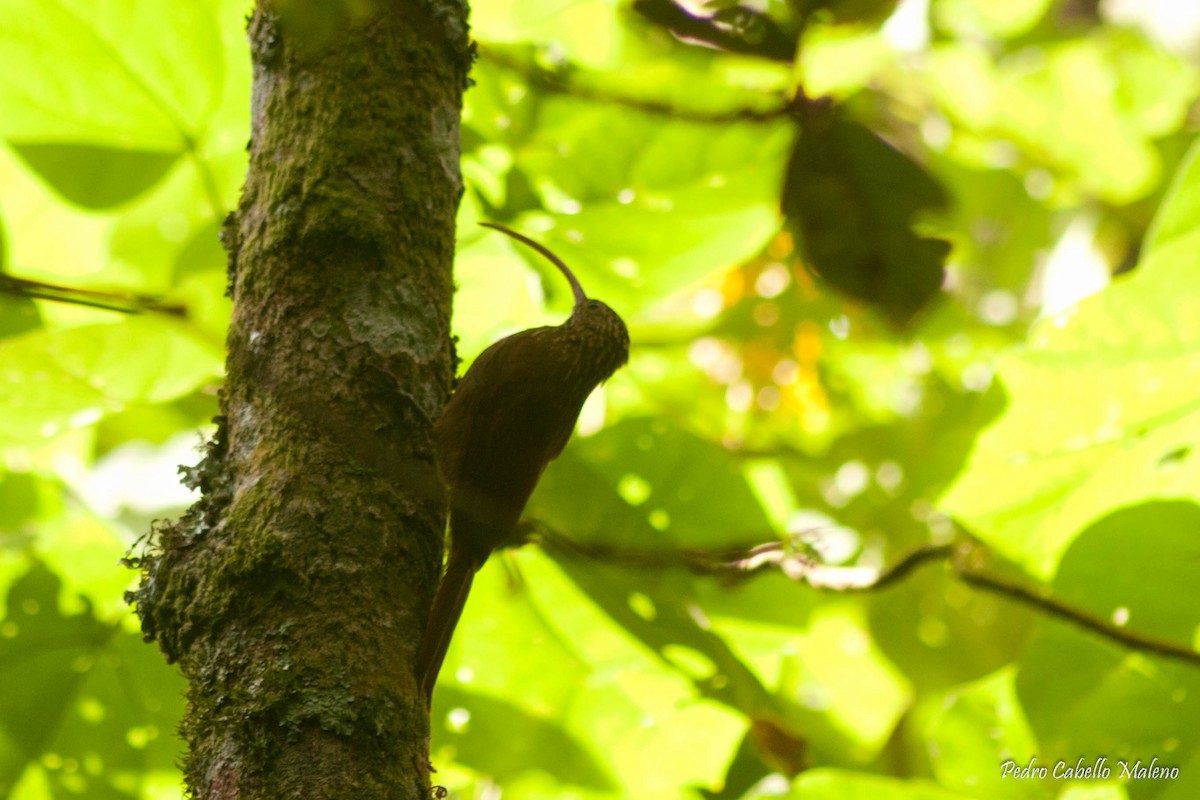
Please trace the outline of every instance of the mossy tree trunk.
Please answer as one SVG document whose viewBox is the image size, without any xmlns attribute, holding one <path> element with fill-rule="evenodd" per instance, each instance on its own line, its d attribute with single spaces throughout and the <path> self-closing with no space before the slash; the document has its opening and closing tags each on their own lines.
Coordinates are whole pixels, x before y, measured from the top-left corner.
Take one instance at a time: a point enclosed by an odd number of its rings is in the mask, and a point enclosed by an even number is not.
<svg viewBox="0 0 1200 800">
<path fill-rule="evenodd" d="M 458 121 L 469 56 L 464 5 L 440 0 L 381 0 L 368 18 L 306 46 L 261 1 L 249 26 L 255 73 L 250 165 L 241 204 L 225 225 L 234 308 L 219 429 L 202 463 L 187 476 L 204 494 L 181 520 L 158 527 L 135 598 L 144 629 L 189 680 L 185 770 L 189 790 L 195 798 L 426 798 L 429 792 L 427 711 L 412 673 L 412 661 L 438 577 L 445 508 L 430 430 L 451 388 L 454 364 L 449 329 L 455 213 L 461 190 L 458 166 Z"/>
</svg>

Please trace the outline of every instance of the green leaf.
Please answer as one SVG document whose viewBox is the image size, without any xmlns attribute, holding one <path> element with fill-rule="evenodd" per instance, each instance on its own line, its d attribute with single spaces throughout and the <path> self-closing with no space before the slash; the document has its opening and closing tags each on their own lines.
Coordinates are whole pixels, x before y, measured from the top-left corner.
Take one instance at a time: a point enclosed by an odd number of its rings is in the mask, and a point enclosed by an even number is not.
<svg viewBox="0 0 1200 800">
<path fill-rule="evenodd" d="M 825 768 L 807 771 L 794 781 L 791 792 L 783 796 L 800 800 L 878 800 L 883 797 L 892 800 L 968 800 L 979 796 L 958 794 L 924 781 L 899 779 L 862 773 Z"/>
<path fill-rule="evenodd" d="M 813 602 L 812 592 L 789 581 L 764 582 L 758 609 L 728 589 L 707 590 L 707 582 L 671 565 L 682 547 L 716 547 L 764 541 L 770 525 L 728 451 L 658 421 L 630 420 L 574 445 L 548 470 L 531 503 L 530 514 L 576 541 L 616 550 L 611 564 L 553 546 L 549 553 L 572 580 L 610 618 L 652 650 L 662 662 L 690 681 L 701 696 L 717 701 L 755 720 L 768 721 L 790 732 L 802 731 L 817 752 L 842 758 L 860 751 L 856 736 L 869 742 L 878 737 L 878 716 L 887 715 L 894 681 L 879 675 L 875 664 L 859 662 L 870 679 L 863 682 L 881 693 L 879 705 L 867 713 L 855 702 L 859 696 L 839 698 L 835 714 L 802 707 L 803 679 L 772 692 L 731 646 L 724 631 L 706 621 L 708 616 L 726 612 L 742 618 L 784 620 L 793 627 L 803 626 Z M 812 670 L 831 672 L 829 660 L 813 659 Z M 651 560 L 647 566 L 638 557 L 648 552 Z M 842 624 L 831 616 L 830 631 Z M 847 733 L 845 725 L 863 727 Z M 654 562 L 654 553 L 667 562 Z"/>
<path fill-rule="evenodd" d="M 546 120 L 532 140 L 517 152 L 517 162 L 539 178 L 535 184 L 554 217 L 553 230 L 541 235 L 548 226 L 532 216 L 515 223 L 526 233 L 537 236 L 576 270 L 587 291 L 630 316 L 722 269 L 728 269 L 758 254 L 778 229 L 775 183 L 763 177 L 781 173 L 790 127 L 782 124 L 735 124 L 716 128 L 556 98 L 542 112 Z"/>
<path fill-rule="evenodd" d="M 40 326 L 41 320 L 35 303 L 29 298 L 0 295 L 0 339 L 25 333 L 33 330 Z M 1 286 L 4 278 L 0 278 Z"/>
<path fill-rule="evenodd" d="M 814 113 L 795 143 L 787 170 L 781 204 L 805 254 L 808 268 L 839 289 L 873 305 L 896 322 L 906 323 L 938 294 L 942 281 L 942 263 L 950 247 L 945 242 L 917 237 L 911 228 L 919 215 L 941 208 L 945 203 L 944 191 L 921 167 L 861 125 L 835 114 L 821 117 Z"/>
<path fill-rule="evenodd" d="M 620 8 L 604 2 L 564 2 L 560 0 L 497 0 L 478 4 L 472 8 L 471 22 L 472 33 L 489 42 L 552 42 L 570 52 L 573 63 L 595 68 L 618 68 L 623 62 L 622 56 L 628 52 L 629 44 L 625 40 L 634 39 L 627 27 L 620 25 Z"/>
<path fill-rule="evenodd" d="M 1185 646 L 1192 646 L 1200 629 L 1200 603 L 1193 592 L 1200 580 L 1200 506 L 1184 501 L 1155 501 L 1123 508 L 1108 515 L 1082 532 L 1065 554 L 1054 584 L 1058 598 L 1107 618 L 1120 617 L 1140 633 L 1159 636 Z"/>
<path fill-rule="evenodd" d="M 433 734 L 438 747 L 453 748 L 455 762 L 502 782 L 513 779 L 534 764 L 562 783 L 602 790 L 615 788 L 612 777 L 606 769 L 584 745 L 551 720 L 539 718 L 506 701 L 450 687 L 440 687 L 435 695 L 436 703 L 433 715 Z"/>
<path fill-rule="evenodd" d="M 41 767 L 58 797 L 70 793 L 101 798 L 131 798 L 141 775 L 152 769 L 171 769 L 179 749 L 170 735 L 180 717 L 182 682 L 139 637 L 96 619 L 86 604 L 82 613 L 66 614 L 59 607 L 60 580 L 43 565 L 37 564 L 11 585 L 7 598 L 7 614 L 0 626 L 0 684 L 21 689 L 0 693 L 0 794 L 7 795 L 26 769 Z"/>
<path fill-rule="evenodd" d="M 803 735 L 824 758 L 837 758 L 853 751 L 855 742 L 823 713 L 804 707 L 798 697 L 772 693 L 729 645 L 725 638 L 710 627 L 690 585 L 691 580 L 676 570 L 639 571 L 590 563 L 568 552 L 553 550 L 550 554 L 579 588 L 621 627 L 652 650 L 662 663 L 690 680 L 699 694 L 751 719 L 772 722 L 794 740 Z"/>
<path fill-rule="evenodd" d="M 865 610 L 857 599 L 829 599 L 812 613 L 804 632 L 798 635 L 788 631 L 779 644 L 779 650 L 794 646 L 795 656 L 783 659 L 778 692 L 785 697 L 799 699 L 802 704 L 820 709 L 852 746 L 838 752 L 834 763 L 861 763 L 877 757 L 885 748 L 897 724 L 912 702 L 914 694 L 910 682 L 901 674 L 872 637 Z M 813 742 L 814 750 L 822 750 L 835 742 L 821 741 L 817 731 L 802 730 Z M 780 591 L 777 601 L 786 596 Z"/>
<path fill-rule="evenodd" d="M 39 479 L 28 473 L 12 472 L 0 475 L 0 531 L 7 534 L 15 531 L 35 517 L 40 507 L 40 490 Z"/>
<path fill-rule="evenodd" d="M 1194 255 L 1200 247 L 1200 217 L 1183 223 L 1200 178 L 1193 159 L 1160 214 L 1165 221 L 1137 270 L 1072 310 L 1035 327 L 1028 350 L 1003 359 L 998 372 L 1010 400 L 1007 408 L 977 442 L 966 470 L 943 499 L 944 508 L 962 519 L 989 544 L 1039 577 L 1051 577 L 1062 552 L 1081 528 L 1117 506 L 1152 498 L 1200 498 L 1200 461 L 1192 450 L 1200 434 L 1200 406 L 1192 377 L 1200 366 L 1200 282 L 1194 267 Z"/>
<path fill-rule="evenodd" d="M 984 36 L 1000 38 L 1013 38 L 1026 32 L 1035 25 L 1045 13 L 1050 4 L 1050 0 L 1007 0 L 1001 3 L 990 0 L 943 0 L 934 5 L 934 20 L 939 27 L 952 30 L 965 38 Z"/>
<path fill-rule="evenodd" d="M 181 325 L 160 318 L 132 317 L 115 324 L 98 324 L 66 329 L 42 330 L 0 341 L 0 439 L 32 441 L 90 423 L 129 404 L 164 402 L 184 395 L 220 374 L 222 360 L 219 346 L 196 337 Z"/>
<path fill-rule="evenodd" d="M 532 514 L 546 519 L 577 541 L 642 548 L 726 547 L 760 543 L 777 537 L 729 450 L 658 419 L 630 419 L 573 443 L 568 451 L 548 469 L 530 504 Z M 578 503 L 579 486 L 595 486 L 587 503 Z"/>
<path fill-rule="evenodd" d="M 446 686 L 459 687 L 476 695 L 506 698 L 512 706 L 548 725 L 556 725 L 593 755 L 601 753 L 620 786 L 668 786 L 679 780 L 711 783 L 719 779 L 721 766 L 745 727 L 741 718 L 724 708 L 699 697 L 689 681 L 649 658 L 635 640 L 595 606 L 555 564 L 533 547 L 495 555 L 478 575 L 461 624 L 455 636 L 435 694 L 435 714 L 451 714 L 455 707 L 438 699 Z M 557 756 L 532 754 L 518 764 L 486 766 L 506 775 L 506 790 L 535 779 L 538 770 L 558 773 L 553 765 L 542 763 Z M 464 706 L 471 712 L 470 725 L 494 705 Z M 436 735 L 435 752 L 449 758 L 454 749 L 440 747 L 444 737 Z M 563 787 L 542 788 L 540 796 L 563 796 Z M 577 787 L 585 782 L 582 775 L 571 780 Z M 482 769 L 487 761 L 463 764 Z"/>
<path fill-rule="evenodd" d="M 178 152 L 157 152 L 138 150 L 125 150 L 103 146 L 67 144 L 12 143 L 11 147 L 31 169 L 69 201 L 88 209 L 103 209 L 127 202 L 153 186 L 169 171 L 178 158 Z"/>
<path fill-rule="evenodd" d="M 27 144 L 35 142 L 84 142 L 88 144 L 160 152 L 181 152 L 197 134 L 219 98 L 223 77 L 223 51 L 212 4 L 200 1 L 174 5 L 168 9 L 155 0 L 110 0 L 101 6 L 89 0 L 7 0 L 0 9 L 0 106 L 6 110 L 0 125 L 0 136 Z"/>
<path fill-rule="evenodd" d="M 936 163 L 937 173 L 954 196 L 953 227 L 960 235 L 953 237 L 955 269 L 966 279 L 994 289 L 1003 288 L 1017 294 L 1027 286 L 1039 262 L 1039 255 L 1052 240 L 1052 217 L 1048 209 L 1031 197 L 1020 177 L 1010 170 L 990 169 L 972 169 L 950 159 L 939 158 Z"/>
<path fill-rule="evenodd" d="M 601 298 L 628 317 L 638 315 L 670 295 L 693 287 L 705 278 L 755 257 L 778 230 L 778 220 L 767 202 L 747 202 L 746 195 L 762 188 L 756 175 L 733 175 L 709 187 L 665 198 L 671 210 L 657 212 L 642 205 L 590 204 L 577 214 L 556 219 L 556 227 L 542 239 L 576 270 L 589 295 Z M 669 238 L 660 234 L 665 228 L 675 232 Z"/>
<path fill-rule="evenodd" d="M 1047 798 L 1055 796 L 1053 791 L 1041 781 L 1002 775 L 1002 767 L 1012 761 L 1019 770 L 1038 756 L 1037 742 L 1029 728 L 1017 699 L 1013 681 L 1015 672 L 1010 667 L 950 693 L 930 723 L 928 748 L 934 773 L 942 785 L 996 799 Z"/>
<path fill-rule="evenodd" d="M 1001 667 L 1020 655 L 1029 638 L 1032 622 L 1030 613 L 993 596 L 973 591 L 942 570 L 930 567 L 909 578 L 900 585 L 868 596 L 872 633 L 892 662 L 921 690 L 941 690 L 976 679 Z"/>
<path fill-rule="evenodd" d="M 1178 241 L 1186 241 L 1196 234 L 1200 218 L 1200 140 L 1193 144 L 1188 154 L 1180 165 L 1158 212 L 1146 235 L 1141 256 L 1146 260 Z"/>
<path fill-rule="evenodd" d="M 1017 691 L 1046 760 L 1064 759 L 1071 763 L 1082 754 L 1107 754 L 1115 775 L 1118 771 L 1116 760 L 1148 762 L 1156 756 L 1160 764 L 1181 766 L 1200 757 L 1200 732 L 1194 722 L 1200 715 L 1200 675 L 1194 666 L 1132 650 L 1078 629 L 1062 619 L 1047 618 L 1019 665 Z M 1200 624 L 1200 603 L 1196 599 L 1196 587 L 1200 580 L 1200 508 L 1189 502 L 1153 502 L 1127 508 L 1109 515 L 1082 533 L 1065 554 L 1053 587 L 1055 594 L 1073 605 L 1146 634 L 1193 647 Z M 1182 771 L 1173 790 L 1186 797 L 1200 791 L 1200 776 Z"/>
<path fill-rule="evenodd" d="M 1042 60 L 1035 65 L 1015 58 L 1004 64 L 1000 74 L 1002 82 L 994 109 L 1000 133 L 1019 142 L 1025 151 L 1067 173 L 1085 188 L 1121 205 L 1147 194 L 1159 179 L 1161 166 L 1157 154 L 1133 111 L 1122 107 L 1123 97 L 1139 89 L 1120 91 L 1123 75 L 1115 65 L 1118 55 L 1129 43 L 1110 43 L 1100 39 L 1067 40 L 1044 51 Z M 1163 98 L 1165 102 L 1184 108 L 1179 90 L 1171 91 L 1178 99 Z M 1172 82 L 1168 81 L 1142 90 L 1155 93 Z M 1159 72 L 1159 82 L 1166 76 Z"/>
</svg>

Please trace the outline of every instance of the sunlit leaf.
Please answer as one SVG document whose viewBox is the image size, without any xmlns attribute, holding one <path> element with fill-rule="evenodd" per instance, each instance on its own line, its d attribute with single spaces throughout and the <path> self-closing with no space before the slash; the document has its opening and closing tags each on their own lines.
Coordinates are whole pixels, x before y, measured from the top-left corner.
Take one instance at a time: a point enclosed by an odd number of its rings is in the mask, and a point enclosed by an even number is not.
<svg viewBox="0 0 1200 800">
<path fill-rule="evenodd" d="M 618 23 L 617 6 L 597 0 L 585 0 L 581 2 L 564 2 L 560 0 L 487 0 L 472 6 L 472 29 L 485 41 L 510 42 L 542 42 L 569 49 L 575 62 L 594 67 L 619 66 L 628 32 Z"/>
<path fill-rule="evenodd" d="M 1039 576 L 1051 576 L 1064 548 L 1084 526 L 1117 505 L 1150 498 L 1200 497 L 1200 461 L 1191 456 L 1193 444 L 1200 435 L 1200 417 L 1192 375 L 1200 368 L 1200 312 L 1193 256 L 1200 244 L 1200 226 L 1182 221 L 1194 199 L 1200 169 L 1193 167 L 1180 178 L 1162 212 L 1165 221 L 1136 272 L 1071 311 L 1037 326 L 1029 349 L 1002 362 L 1000 374 L 1010 401 L 1005 413 L 980 438 L 966 470 L 945 499 L 945 508 L 962 517 L 994 547 Z"/>
<path fill-rule="evenodd" d="M 527 547 L 510 558 L 505 554 L 491 560 L 480 573 L 435 693 L 434 714 L 445 715 L 446 735 L 435 728 L 434 754 L 454 752 L 441 744 L 454 741 L 456 729 L 469 737 L 473 726 L 494 724 L 480 718 L 493 704 L 473 705 L 470 698 L 479 693 L 503 698 L 544 725 L 554 725 L 592 753 L 603 756 L 605 767 L 623 786 L 640 786 L 645 797 L 681 778 L 710 784 L 718 781 L 725 758 L 744 727 L 740 717 L 710 701 L 701 700 L 689 682 L 662 663 L 651 661 L 636 639 L 601 611 L 548 558 Z M 503 776 L 505 785 L 514 789 L 530 783 L 538 772 L 547 772 L 576 787 L 593 784 L 597 777 L 590 767 L 572 776 L 563 764 L 545 764 L 558 755 L 530 751 L 519 763 L 499 764 L 482 752 L 459 762 L 482 773 Z M 442 693 L 442 685 L 461 688 L 471 694 Z M 558 786 L 538 790 L 557 794 L 569 789 Z M 527 689 L 515 696 L 507 688 L 521 684 Z"/>
<path fill-rule="evenodd" d="M 132 317 L 117 323 L 38 331 L 0 341 L 0 403 L 7 409 L 0 421 L 0 439 L 30 441 L 93 422 L 132 403 L 154 403 L 174 399 L 215 377 L 221 369 L 221 356 L 217 344 L 199 339 L 174 322 L 150 317 Z"/>
<path fill-rule="evenodd" d="M 1200 143 L 1192 147 L 1189 155 L 1180 166 L 1168 196 L 1147 233 L 1142 255 L 1148 259 L 1160 250 L 1173 246 L 1176 242 L 1189 240 L 1200 226 L 1200 152 Z"/>
<path fill-rule="evenodd" d="M 1041 61 L 1033 66 L 1014 58 L 1002 70 L 1004 85 L 997 98 L 998 125 L 1006 134 L 1020 140 L 1028 150 L 1066 169 L 1084 185 L 1117 202 L 1127 202 L 1145 194 L 1159 176 L 1160 165 L 1157 154 L 1120 107 L 1112 90 L 1121 78 L 1112 65 L 1111 54 L 1101 41 L 1086 40 L 1066 42 L 1044 53 Z"/>
<path fill-rule="evenodd" d="M 984 792 L 992 799 L 1049 798 L 1055 796 L 1049 787 L 1040 780 L 1020 777 L 1016 771 L 1030 765 L 1039 766 L 1037 742 L 1029 728 L 1017 698 L 1013 682 L 1014 670 L 1006 669 L 951 692 L 935 716 L 930 728 L 929 753 L 935 776 L 946 786 L 973 793 Z"/>
<path fill-rule="evenodd" d="M 40 326 L 40 318 L 35 303 L 28 298 L 5 295 L 0 295 L 0 339 L 24 333 Z"/>
<path fill-rule="evenodd" d="M 884 797 L 900 800 L 966 800 L 974 795 L 960 794 L 943 789 L 931 783 L 914 780 L 909 781 L 861 773 L 829 769 L 819 769 L 806 772 L 794 782 L 791 792 L 782 796 L 799 800 L 875 800 Z"/>
<path fill-rule="evenodd" d="M 1195 759 L 1200 751 L 1200 734 L 1192 722 L 1200 713 L 1200 674 L 1190 665 L 1121 647 L 1060 620 L 1046 621 L 1021 662 L 1016 685 L 1019 697 L 1046 760 L 1063 759 L 1072 764 L 1080 754 L 1106 755 L 1115 777 L 1121 773 L 1117 760 L 1147 765 L 1155 758 L 1164 766 L 1181 765 Z M 1066 552 L 1054 583 L 1055 594 L 1090 613 L 1112 622 L 1189 647 L 1200 629 L 1200 603 L 1194 602 L 1194 588 L 1200 580 L 1200 509 L 1191 502 L 1153 502 L 1112 513 L 1083 532 Z M 1200 780 L 1181 771 L 1176 791 L 1195 790 Z"/>
<path fill-rule="evenodd" d="M 665 549 L 682 546 L 726 547 L 766 542 L 776 536 L 729 451 L 658 420 L 628 420 L 585 440 L 578 441 L 547 472 L 530 508 L 537 517 L 543 515 L 566 535 L 583 542 Z M 585 502 L 574 501 L 570 487 L 593 486 Z"/>
<path fill-rule="evenodd" d="M 885 653 L 923 690 L 938 690 L 976 680 L 1018 657 L 1028 640 L 1032 621 L 1027 611 L 1014 608 L 999 598 L 975 592 L 936 568 L 929 568 L 901 585 L 872 597 L 869 604 L 872 632 Z"/>
<path fill-rule="evenodd" d="M 1037 23 L 1050 5 L 1050 0 L 941 0 L 933 5 L 935 22 L 941 27 L 952 30 L 964 37 L 984 35 L 1005 38 L 1019 36 Z"/>
<path fill-rule="evenodd" d="M 562 783 L 579 785 L 599 789 L 613 788 L 612 778 L 594 756 L 566 732 L 549 721 L 540 719 L 502 700 L 451 688 L 439 690 L 439 709 L 449 709 L 448 713 L 436 715 L 435 735 L 439 746 L 454 748 L 456 761 L 500 780 L 511 778 L 525 769 L 525 765 L 532 759 Z"/>
<path fill-rule="evenodd" d="M 781 124 L 737 124 L 715 129 L 703 124 L 664 120 L 623 110 L 561 100 L 547 106 L 546 114 L 554 114 L 518 156 L 519 162 L 539 175 L 538 187 L 551 211 L 557 212 L 554 229 L 543 241 L 578 270 L 586 289 L 629 314 L 650 306 L 671 293 L 691 286 L 720 269 L 726 269 L 758 253 L 777 229 L 775 177 L 782 172 L 789 131 Z"/>
<path fill-rule="evenodd" d="M 179 750 L 170 735 L 180 715 L 182 683 L 178 676 L 133 634 L 95 619 L 87 606 L 79 613 L 64 613 L 59 606 L 60 579 L 43 566 L 37 564 L 9 587 L 0 648 L 0 683 L 22 689 L 0 693 L 0 791 L 7 793 L 27 768 L 41 766 L 58 793 L 69 789 L 93 797 L 134 797 L 140 779 L 134 777 L 153 769 L 171 768 Z"/>
<path fill-rule="evenodd" d="M 178 153 L 125 150 L 108 147 L 77 144 L 12 143 L 13 149 L 29 166 L 66 199 L 86 208 L 101 209 L 123 203 L 142 193 L 160 180 L 176 161 Z"/>
<path fill-rule="evenodd" d="M 211 3 L 189 2 L 164 13 L 161 4 L 150 0 L 106 0 L 102 14 L 87 0 L 10 0 L 0 11 L 0 105 L 5 109 L 0 136 L 25 143 L 74 141 L 168 153 L 183 151 L 217 101 L 222 79 L 223 53 Z"/>
</svg>

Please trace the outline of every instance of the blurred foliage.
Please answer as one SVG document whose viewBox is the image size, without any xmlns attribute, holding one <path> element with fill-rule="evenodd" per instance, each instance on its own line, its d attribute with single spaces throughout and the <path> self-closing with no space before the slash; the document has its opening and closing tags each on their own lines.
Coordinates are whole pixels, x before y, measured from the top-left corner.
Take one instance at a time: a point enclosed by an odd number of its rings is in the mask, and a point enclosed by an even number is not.
<svg viewBox="0 0 1200 800">
<path fill-rule="evenodd" d="M 949 535 L 942 513 L 952 514 L 988 547 L 996 568 L 1115 624 L 1188 647 L 1200 643 L 1199 461 L 1200 294 L 1193 262 L 1200 247 L 1200 156 L 1194 148 L 1200 33 L 1187 5 L 1037 0 L 769 0 L 757 4 L 532 0 L 477 0 L 471 18 L 481 55 L 465 105 L 456 334 L 467 359 L 505 332 L 562 319 L 570 298 L 553 271 L 474 223 L 496 218 L 542 239 L 631 324 L 633 360 L 588 403 L 575 440 L 545 475 L 528 515 L 578 547 L 531 546 L 498 555 L 481 573 L 436 695 L 433 752 L 439 780 L 460 796 L 708 798 L 1188 798 L 1200 795 L 1199 670 L 1099 639 L 1064 620 L 967 586 L 944 566 L 926 566 L 884 590 L 859 594 L 816 591 L 776 570 L 732 580 L 691 570 L 682 556 L 780 542 L 834 565 L 877 567 Z M 173 474 L 211 428 L 229 308 L 217 231 L 245 173 L 250 81 L 242 0 L 7 1 L 0 11 L 0 270 L 17 278 L 161 304 L 134 315 L 0 294 L 0 797 L 176 798 L 180 679 L 138 635 L 120 596 L 132 578 L 117 561 L 153 518 L 177 514 L 190 501 Z M 326 8 L 295 1 L 280 8 L 310 47 L 372 7 L 357 0 Z M 1001 778 L 1001 764 L 1091 763 L 1103 755 L 1112 774 L 1083 780 Z M 1175 781 L 1122 779 L 1118 760 L 1179 767 Z"/>
</svg>

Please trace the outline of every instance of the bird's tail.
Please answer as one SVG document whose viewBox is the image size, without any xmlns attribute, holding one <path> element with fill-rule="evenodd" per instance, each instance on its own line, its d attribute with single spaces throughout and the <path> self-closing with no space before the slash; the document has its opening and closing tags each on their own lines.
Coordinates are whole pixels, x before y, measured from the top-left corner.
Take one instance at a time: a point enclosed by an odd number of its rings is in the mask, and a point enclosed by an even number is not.
<svg viewBox="0 0 1200 800">
<path fill-rule="evenodd" d="M 479 563 L 467 549 L 452 543 L 445 573 L 439 585 L 426 629 L 417 655 L 416 670 L 427 702 L 431 702 L 433 689 L 453 634 L 466 602 Z"/>
</svg>

